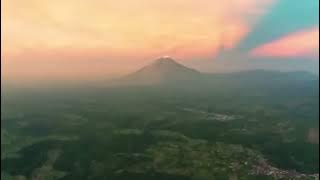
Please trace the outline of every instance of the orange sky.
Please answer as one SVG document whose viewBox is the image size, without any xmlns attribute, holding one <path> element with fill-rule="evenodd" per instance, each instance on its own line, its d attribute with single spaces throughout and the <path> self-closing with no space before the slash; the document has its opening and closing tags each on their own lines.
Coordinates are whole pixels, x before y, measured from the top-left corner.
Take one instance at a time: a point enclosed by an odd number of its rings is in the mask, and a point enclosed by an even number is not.
<svg viewBox="0 0 320 180">
<path fill-rule="evenodd" d="M 2 58 L 3 70 L 7 78 L 45 79 L 49 77 L 74 78 L 114 75 L 134 70 L 149 61 L 163 55 L 169 55 L 179 59 L 188 59 L 212 57 L 221 45 L 230 48 L 236 45 L 239 40 L 247 34 L 251 26 L 266 10 L 272 4 L 273 0 L 229 0 L 225 1 L 213 0 L 109 0 L 3 0 L 1 12 Z"/>
<path fill-rule="evenodd" d="M 180 61 L 208 59 L 214 58 L 220 48 L 229 49 L 236 47 L 241 40 L 249 34 L 252 28 L 267 11 L 280 0 L 144 0 L 17 0 L 2 0 L 1 5 L 1 52 L 2 74 L 6 80 L 28 81 L 41 80 L 70 80 L 95 79 L 118 76 L 133 71 L 160 56 L 169 55 Z M 268 42 L 249 53 L 255 56 L 292 56 L 313 54 L 320 44 L 313 39 L 320 36 L 318 28 L 313 29 L 293 33 L 272 42 Z"/>
</svg>

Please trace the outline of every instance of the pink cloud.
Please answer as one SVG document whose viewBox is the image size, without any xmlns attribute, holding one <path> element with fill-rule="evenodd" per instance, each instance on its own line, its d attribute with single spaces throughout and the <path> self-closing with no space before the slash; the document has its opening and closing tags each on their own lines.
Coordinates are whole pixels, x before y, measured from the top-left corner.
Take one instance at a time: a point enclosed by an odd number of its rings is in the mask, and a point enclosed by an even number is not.
<svg viewBox="0 0 320 180">
<path fill-rule="evenodd" d="M 303 31 L 296 32 L 286 35 L 286 36 L 271 42 L 265 44 L 256 48 L 250 52 L 250 55 L 254 56 L 271 57 L 318 57 L 319 55 L 319 27 L 316 27 L 311 29 Z"/>
</svg>

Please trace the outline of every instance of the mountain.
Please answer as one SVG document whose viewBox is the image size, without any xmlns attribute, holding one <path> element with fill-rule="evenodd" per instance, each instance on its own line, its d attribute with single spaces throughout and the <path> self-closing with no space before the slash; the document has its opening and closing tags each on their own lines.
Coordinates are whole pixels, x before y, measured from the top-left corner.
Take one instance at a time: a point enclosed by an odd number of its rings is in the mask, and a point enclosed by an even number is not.
<svg viewBox="0 0 320 180">
<path fill-rule="evenodd" d="M 156 60 L 152 63 L 140 69 L 139 70 L 124 77 L 121 81 L 124 82 L 132 84 L 157 84 L 177 82 L 185 81 L 189 81 L 197 79 L 198 79 L 203 75 L 199 71 L 189 68 L 183 65 L 178 63 L 173 59 L 165 56 L 160 58 Z"/>
<path fill-rule="evenodd" d="M 169 57 L 162 57 L 157 59 L 152 63 L 142 68 L 137 71 L 108 84 L 111 85 L 131 85 L 135 86 L 146 85 L 164 85 L 177 86 L 185 88 L 196 88 L 217 89 L 224 87 L 228 89 L 234 89 L 239 87 L 250 88 L 260 87 L 261 88 L 267 89 L 279 87 L 280 88 L 288 87 L 297 88 L 313 86 L 319 81 L 319 77 L 311 73 L 302 71 L 290 72 L 284 72 L 268 70 L 253 70 L 229 73 L 215 74 L 203 73 L 178 63 L 173 59 Z"/>
</svg>

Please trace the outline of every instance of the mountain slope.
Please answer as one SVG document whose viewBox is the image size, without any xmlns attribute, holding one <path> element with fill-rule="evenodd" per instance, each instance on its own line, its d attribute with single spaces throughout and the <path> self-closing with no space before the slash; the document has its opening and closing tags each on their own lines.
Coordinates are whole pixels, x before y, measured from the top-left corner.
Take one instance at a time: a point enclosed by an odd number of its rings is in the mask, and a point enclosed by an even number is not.
<svg viewBox="0 0 320 180">
<path fill-rule="evenodd" d="M 196 70 L 186 67 L 176 62 L 176 61 L 169 57 L 163 57 L 158 59 L 154 62 L 152 64 L 148 65 L 133 73 L 128 75 L 122 79 L 122 82 L 124 82 L 132 84 L 158 84 L 174 82 L 181 81 L 185 81 L 192 80 L 200 78 L 202 74 Z"/>
</svg>

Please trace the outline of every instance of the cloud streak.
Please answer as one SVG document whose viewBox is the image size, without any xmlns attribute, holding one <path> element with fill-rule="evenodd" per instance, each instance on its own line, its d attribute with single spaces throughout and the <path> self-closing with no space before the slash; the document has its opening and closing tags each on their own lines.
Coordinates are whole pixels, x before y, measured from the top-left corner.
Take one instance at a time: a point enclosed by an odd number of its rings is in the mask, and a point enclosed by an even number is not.
<svg viewBox="0 0 320 180">
<path fill-rule="evenodd" d="M 287 57 L 305 57 L 318 58 L 319 54 L 318 55 L 319 51 L 319 29 L 320 28 L 316 27 L 309 30 L 301 31 L 288 34 L 288 35 L 281 38 L 262 45 L 254 49 L 249 53 L 254 56 L 275 57 L 279 58 L 280 57 L 286 58 Z"/>
<path fill-rule="evenodd" d="M 237 47 L 237 49 L 245 52 L 257 47 L 263 44 L 280 38 L 287 35 L 287 34 L 311 28 L 319 24 L 319 0 L 307 0 L 303 1 L 297 0 L 277 0 L 269 10 L 256 24 L 247 35 L 245 38 L 243 38 Z"/>
</svg>

